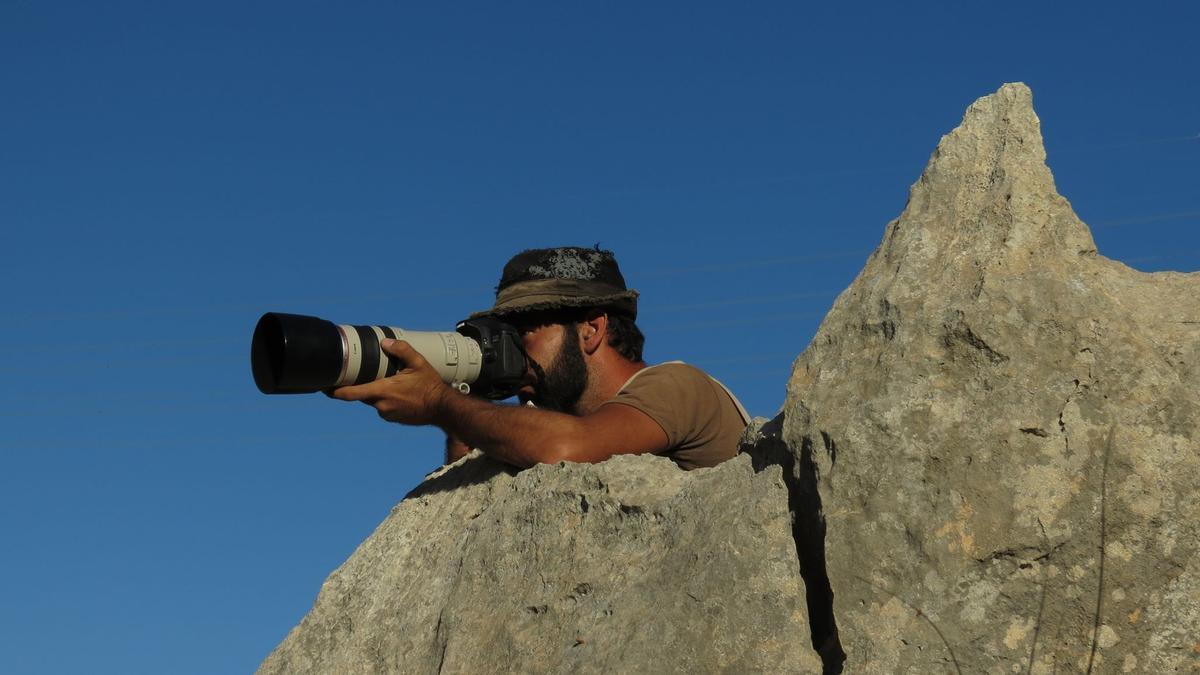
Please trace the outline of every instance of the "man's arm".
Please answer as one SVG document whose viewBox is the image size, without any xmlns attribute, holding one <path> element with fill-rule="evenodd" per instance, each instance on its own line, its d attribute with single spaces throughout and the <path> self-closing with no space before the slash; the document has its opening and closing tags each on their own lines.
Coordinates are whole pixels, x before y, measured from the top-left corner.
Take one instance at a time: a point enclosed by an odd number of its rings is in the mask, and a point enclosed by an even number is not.
<svg viewBox="0 0 1200 675">
<path fill-rule="evenodd" d="M 445 444 L 445 464 L 450 464 L 455 462 L 468 454 L 472 449 L 460 439 L 451 434 L 447 433 Z"/>
<path fill-rule="evenodd" d="M 625 405 L 604 405 L 591 415 L 579 416 L 521 406 L 498 405 L 461 394 L 446 385 L 423 357 L 405 342 L 385 340 L 382 344 L 384 350 L 401 361 L 405 367 L 391 377 L 360 385 L 339 388 L 332 393 L 333 398 L 368 403 L 386 420 L 413 425 L 434 424 L 472 447 L 477 447 L 497 459 L 521 467 L 562 461 L 581 462 L 599 462 L 617 454 L 631 454 L 664 451 L 668 442 L 665 431 L 645 413 Z"/>
</svg>

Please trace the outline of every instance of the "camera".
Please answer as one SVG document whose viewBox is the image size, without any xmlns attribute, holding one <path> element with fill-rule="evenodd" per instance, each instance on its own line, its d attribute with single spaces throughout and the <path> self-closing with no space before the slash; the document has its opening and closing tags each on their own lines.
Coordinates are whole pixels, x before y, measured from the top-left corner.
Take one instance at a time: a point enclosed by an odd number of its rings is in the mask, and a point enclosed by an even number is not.
<svg viewBox="0 0 1200 675">
<path fill-rule="evenodd" d="M 405 340 L 434 367 L 445 382 L 462 391 L 498 401 L 516 394 L 526 373 L 527 361 L 519 333 L 511 326 L 494 319 L 477 319 L 461 321 L 454 332 L 411 331 L 389 326 L 359 325 L 340 325 L 313 316 L 268 312 L 258 320 L 252 339 L 251 364 L 256 387 L 264 394 L 311 393 L 342 386 L 360 384 L 395 375 L 400 365 L 379 346 L 384 338 Z"/>
</svg>

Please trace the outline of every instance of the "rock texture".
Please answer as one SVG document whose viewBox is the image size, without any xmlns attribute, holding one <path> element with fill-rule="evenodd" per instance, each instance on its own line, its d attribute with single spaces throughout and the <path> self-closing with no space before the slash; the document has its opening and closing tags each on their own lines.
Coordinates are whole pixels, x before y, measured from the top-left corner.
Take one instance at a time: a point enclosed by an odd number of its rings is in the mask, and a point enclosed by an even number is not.
<svg viewBox="0 0 1200 675">
<path fill-rule="evenodd" d="M 406 498 L 323 587 L 312 610 L 260 667 L 263 673 L 348 672 L 799 672 L 928 673 L 1198 672 L 1200 664 L 1200 274 L 1143 274 L 1098 255 L 1090 233 L 1055 189 L 1027 87 L 1010 84 L 970 106 L 961 126 L 943 138 L 905 207 L 855 282 L 839 297 L 808 349 L 796 360 L 782 413 L 747 435 L 747 454 L 716 468 L 685 473 L 658 457 L 620 457 L 599 465 L 542 466 L 515 475 L 477 454 L 433 476 Z"/>
<path fill-rule="evenodd" d="M 325 583 L 312 610 L 260 667 L 260 673 L 589 673 L 818 672 L 821 664 L 810 646 L 803 587 L 791 532 L 785 487 L 778 468 L 755 473 L 744 456 L 713 469 L 683 472 L 665 458 L 621 456 L 599 465 L 540 466 L 514 475 L 477 453 L 431 477 L 398 505 L 380 527 Z"/>
<path fill-rule="evenodd" d="M 971 105 L 961 125 L 942 139 L 900 217 L 888 225 L 882 243 L 853 284 L 839 297 L 808 349 L 795 362 L 784 410 L 773 425 L 796 459 L 790 467 L 816 511 L 798 512 L 811 584 L 827 575 L 833 595 L 832 611 L 849 672 L 1198 672 L 1200 663 L 1200 274 L 1142 273 L 1098 255 L 1089 231 L 1055 189 L 1027 87 L 1013 83 Z"/>
</svg>

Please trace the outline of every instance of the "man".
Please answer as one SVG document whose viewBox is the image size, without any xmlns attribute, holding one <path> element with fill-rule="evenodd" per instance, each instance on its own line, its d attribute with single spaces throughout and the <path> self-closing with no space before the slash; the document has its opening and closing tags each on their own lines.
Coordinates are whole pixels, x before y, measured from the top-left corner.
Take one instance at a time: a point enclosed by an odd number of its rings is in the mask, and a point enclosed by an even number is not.
<svg viewBox="0 0 1200 675">
<path fill-rule="evenodd" d="M 332 397 L 371 404 L 385 420 L 412 425 L 435 424 L 448 434 L 447 462 L 458 458 L 472 446 L 501 461 L 521 467 L 562 461 L 599 462 L 618 454 L 656 453 L 665 455 L 685 469 L 713 466 L 737 454 L 737 441 L 749 420 L 743 408 L 728 390 L 696 368 L 676 362 L 647 367 L 642 358 L 643 336 L 635 324 L 638 292 L 628 289 L 612 252 L 586 248 L 566 247 L 523 251 L 511 259 L 504 268 L 493 308 L 471 316 L 500 318 L 518 328 L 529 360 L 526 380 L 518 395 L 525 406 L 500 405 L 462 394 L 445 383 L 423 357 L 403 341 L 384 340 L 381 347 L 404 366 L 395 376 L 333 391 Z"/>
</svg>

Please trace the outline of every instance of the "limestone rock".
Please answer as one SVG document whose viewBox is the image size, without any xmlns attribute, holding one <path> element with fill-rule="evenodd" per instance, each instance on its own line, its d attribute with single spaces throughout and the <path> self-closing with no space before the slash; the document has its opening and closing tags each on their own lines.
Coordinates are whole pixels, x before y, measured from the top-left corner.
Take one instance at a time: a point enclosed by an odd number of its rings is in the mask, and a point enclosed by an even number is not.
<svg viewBox="0 0 1200 675">
<path fill-rule="evenodd" d="M 1141 273 L 1098 255 L 1089 231 L 1055 189 L 1027 87 L 1009 84 L 970 106 L 961 126 L 943 138 L 900 216 L 794 365 L 783 410 L 775 420 L 752 427 L 744 455 L 713 469 L 681 472 L 665 458 L 622 456 L 598 465 L 541 466 L 516 474 L 476 454 L 434 475 L 414 491 L 325 583 L 312 610 L 260 667 L 263 673 L 350 672 L 808 672 L 845 670 L 857 673 L 1003 672 L 1196 672 L 1200 664 L 1200 274 Z"/>
<path fill-rule="evenodd" d="M 432 476 L 401 502 L 370 538 L 326 581 L 311 611 L 263 663 L 259 673 L 469 672 L 522 673 L 820 672 L 820 661 L 811 648 L 803 591 L 791 530 L 785 486 L 778 468 L 755 473 L 744 456 L 715 468 L 683 472 L 665 458 L 620 456 L 599 465 L 540 466 L 515 474 L 477 453 Z"/>
<path fill-rule="evenodd" d="M 815 488 L 806 531 L 810 575 L 826 571 L 847 672 L 1196 672 L 1200 664 L 1200 274 L 1142 273 L 1098 255 L 1089 231 L 1054 188 L 1028 87 L 1012 83 L 971 105 L 959 127 L 942 139 L 900 217 L 888 225 L 882 242 L 852 285 L 840 295 L 809 347 L 794 364 L 786 404 L 775 424 L 794 457 L 790 470 Z"/>
</svg>

